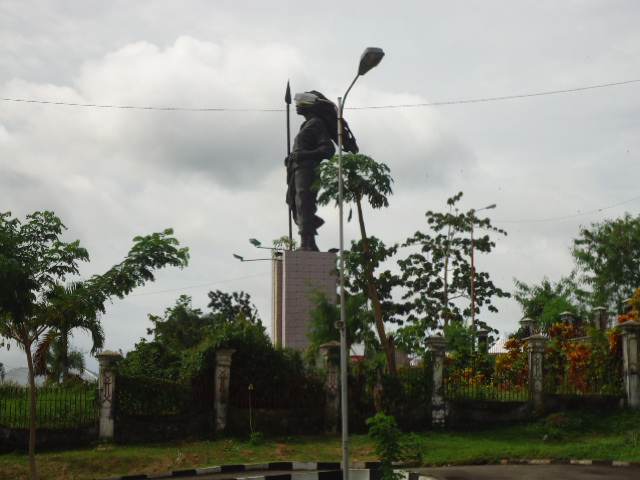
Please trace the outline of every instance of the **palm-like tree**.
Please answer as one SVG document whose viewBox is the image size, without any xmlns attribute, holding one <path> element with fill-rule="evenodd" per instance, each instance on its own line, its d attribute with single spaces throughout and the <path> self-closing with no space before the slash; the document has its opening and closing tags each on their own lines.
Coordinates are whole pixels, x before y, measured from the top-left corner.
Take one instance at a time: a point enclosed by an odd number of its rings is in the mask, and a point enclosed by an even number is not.
<svg viewBox="0 0 640 480">
<path fill-rule="evenodd" d="M 378 287 L 373 274 L 373 262 L 371 256 L 371 246 L 366 231 L 363 213 L 363 201 L 367 201 L 372 208 L 377 209 L 388 206 L 387 196 L 393 193 L 391 186 L 393 180 L 389 174 L 390 170 L 386 164 L 376 162 L 372 157 L 361 154 L 345 154 L 343 158 L 343 187 L 344 203 L 356 203 L 364 256 L 364 270 L 367 278 L 368 290 L 367 294 L 372 303 L 377 333 L 386 355 L 388 371 L 392 374 L 396 373 L 394 348 L 386 334 L 384 326 L 384 320 Z M 319 178 L 317 185 L 319 191 L 318 204 L 326 205 L 333 201 L 337 206 L 339 201 L 339 173 L 338 156 L 327 162 L 323 162 L 318 168 Z M 348 220 L 353 216 L 351 211 Z"/>
<path fill-rule="evenodd" d="M 55 312 L 50 328 L 38 344 L 34 358 L 36 371 L 40 374 L 47 375 L 50 379 L 64 383 L 70 379 L 70 369 L 84 369 L 84 362 L 82 356 L 70 348 L 69 340 L 73 335 L 72 330 L 77 329 L 83 330 L 91 335 L 93 344 L 92 345 L 91 354 L 97 353 L 104 345 L 104 333 L 100 321 L 101 311 L 94 308 L 86 302 L 78 302 L 72 300 L 82 296 L 83 283 L 74 282 L 67 285 L 56 284 L 47 292 L 45 300 L 49 308 Z"/>
</svg>

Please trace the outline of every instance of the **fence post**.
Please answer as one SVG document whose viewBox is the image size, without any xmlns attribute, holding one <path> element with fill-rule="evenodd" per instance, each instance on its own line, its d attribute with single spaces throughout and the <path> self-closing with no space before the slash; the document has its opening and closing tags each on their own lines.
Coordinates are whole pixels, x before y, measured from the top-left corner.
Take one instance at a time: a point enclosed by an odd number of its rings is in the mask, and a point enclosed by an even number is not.
<svg viewBox="0 0 640 480">
<path fill-rule="evenodd" d="M 437 427 L 444 427 L 446 418 L 446 404 L 445 393 L 444 370 L 444 364 L 446 348 L 449 341 L 439 335 L 428 337 L 425 341 L 428 348 L 432 353 L 433 383 L 433 391 L 431 399 L 431 408 L 432 426 Z"/>
<path fill-rule="evenodd" d="M 230 388 L 230 375 L 231 357 L 235 350 L 233 349 L 222 349 L 216 351 L 215 366 L 215 403 L 214 407 L 215 423 L 215 432 L 223 432 L 226 427 Z"/>
<path fill-rule="evenodd" d="M 640 330 L 640 323 L 635 321 L 629 321 L 624 323 L 620 324 L 620 328 L 622 336 L 623 356 L 623 371 L 626 393 L 626 400 L 628 408 L 640 409 L 640 373 L 639 368 L 640 354 L 639 350 Z"/>
<path fill-rule="evenodd" d="M 519 323 L 526 336 L 531 336 L 534 334 L 533 329 L 534 331 L 535 320 L 534 320 L 530 318 L 525 318 L 519 321 Z"/>
<path fill-rule="evenodd" d="M 324 425 L 325 433 L 333 434 L 337 433 L 340 420 L 340 377 L 339 372 L 340 350 L 340 342 L 334 341 L 320 345 L 320 350 L 326 372 L 325 381 L 325 400 Z"/>
<path fill-rule="evenodd" d="M 544 359 L 549 338 L 539 334 L 525 338 L 524 341 L 530 346 L 529 353 L 529 388 L 530 404 L 535 414 L 544 414 Z"/>
<path fill-rule="evenodd" d="M 594 316 L 594 327 L 599 330 L 606 331 L 608 327 L 608 315 L 607 308 L 603 307 L 598 307 L 593 310 Z"/>
<path fill-rule="evenodd" d="M 114 416 L 116 389 L 116 376 L 118 368 L 118 361 L 121 357 L 121 354 L 108 350 L 106 350 L 96 355 L 99 363 L 99 439 L 109 439 L 114 437 Z"/>
<path fill-rule="evenodd" d="M 477 347 L 478 352 L 486 354 L 488 351 L 488 342 L 489 330 L 482 328 L 477 330 L 477 339 L 478 349 Z"/>
</svg>

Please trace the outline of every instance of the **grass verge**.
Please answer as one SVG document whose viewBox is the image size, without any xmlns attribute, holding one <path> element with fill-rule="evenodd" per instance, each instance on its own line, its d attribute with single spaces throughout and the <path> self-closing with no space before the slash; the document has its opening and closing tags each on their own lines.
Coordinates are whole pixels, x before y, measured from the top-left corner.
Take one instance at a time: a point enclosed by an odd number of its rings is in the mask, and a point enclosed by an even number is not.
<svg viewBox="0 0 640 480">
<path fill-rule="evenodd" d="M 496 463 L 502 459 L 560 458 L 640 461 L 640 412 L 621 411 L 612 413 L 592 414 L 573 413 L 555 414 L 535 422 L 464 431 L 431 431 L 419 433 L 418 438 L 424 465 L 470 464 Z M 265 438 L 258 442 L 251 442 L 247 439 L 228 439 L 206 442 L 184 442 L 157 445 L 127 446 L 104 444 L 81 450 L 43 453 L 36 456 L 41 480 L 79 480 L 130 475 L 158 473 L 216 465 L 254 463 L 273 461 L 341 461 L 341 437 L 314 436 L 310 437 L 297 437 Z M 28 462 L 25 454 L 8 454 L 0 456 L 0 479 L 22 480 L 28 478 Z M 373 443 L 367 435 L 350 436 L 351 461 L 376 461 Z"/>
</svg>

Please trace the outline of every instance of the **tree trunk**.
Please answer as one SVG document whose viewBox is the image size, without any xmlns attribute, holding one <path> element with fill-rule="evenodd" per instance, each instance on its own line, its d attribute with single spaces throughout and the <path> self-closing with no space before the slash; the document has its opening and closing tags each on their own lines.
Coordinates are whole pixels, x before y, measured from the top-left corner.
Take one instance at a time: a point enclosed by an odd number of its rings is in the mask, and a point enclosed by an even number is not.
<svg viewBox="0 0 640 480">
<path fill-rule="evenodd" d="M 356 202 L 364 252 L 365 264 L 365 272 L 367 279 L 369 294 L 373 308 L 377 332 L 385 353 L 387 361 L 387 368 L 389 373 L 394 376 L 397 374 L 395 359 L 395 352 L 385 332 L 383 314 L 379 296 L 373 273 L 373 268 L 370 261 L 370 247 L 366 233 L 362 209 L 360 196 L 357 196 Z"/>
<path fill-rule="evenodd" d="M 23 343 L 27 357 L 29 384 L 30 407 L 29 412 L 29 457 L 30 479 L 33 480 L 37 480 L 37 475 L 35 457 L 36 429 L 36 408 L 37 392 L 35 384 L 35 377 L 33 361 L 31 349 L 31 342 L 28 340 Z"/>
</svg>

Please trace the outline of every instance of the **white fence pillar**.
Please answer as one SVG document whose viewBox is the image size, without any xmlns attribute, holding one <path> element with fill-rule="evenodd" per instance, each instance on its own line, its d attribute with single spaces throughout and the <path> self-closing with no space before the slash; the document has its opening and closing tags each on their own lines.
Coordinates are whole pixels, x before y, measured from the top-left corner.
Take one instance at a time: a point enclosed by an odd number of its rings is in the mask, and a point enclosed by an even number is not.
<svg viewBox="0 0 640 480">
<path fill-rule="evenodd" d="M 623 371 L 626 393 L 626 403 L 629 408 L 640 409 L 640 372 L 639 368 L 640 356 L 640 323 L 635 321 L 629 321 L 624 323 L 620 324 L 620 328 L 622 336 L 623 356 Z"/>
<path fill-rule="evenodd" d="M 106 350 L 96 355 L 99 362 L 99 439 L 109 439 L 114 437 L 114 414 L 116 390 L 116 376 L 118 368 L 118 361 L 121 357 L 121 354 L 108 350 Z"/>
</svg>

